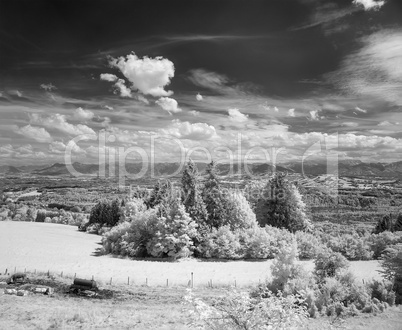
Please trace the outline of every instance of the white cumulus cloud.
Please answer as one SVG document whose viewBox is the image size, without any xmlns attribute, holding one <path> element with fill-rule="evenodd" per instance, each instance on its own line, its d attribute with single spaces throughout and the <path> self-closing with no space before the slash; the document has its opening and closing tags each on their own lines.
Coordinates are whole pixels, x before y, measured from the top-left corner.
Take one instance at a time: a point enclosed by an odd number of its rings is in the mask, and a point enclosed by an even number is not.
<svg viewBox="0 0 402 330">
<path fill-rule="evenodd" d="M 240 112 L 239 109 L 235 108 L 228 110 L 229 118 L 231 121 L 236 122 L 240 122 L 238 123 L 244 122 L 248 120 L 248 115 L 246 115 Z"/>
<path fill-rule="evenodd" d="M 62 142 L 58 141 L 55 141 L 50 144 L 49 145 L 49 150 L 51 153 L 58 154 L 63 154 L 65 151 L 67 146 Z M 68 143 L 72 145 L 72 149 L 71 150 L 76 153 L 85 153 L 85 150 L 84 150 L 77 145 L 74 141 L 71 141 Z"/>
<path fill-rule="evenodd" d="M 125 81 L 122 79 L 118 79 L 118 80 L 114 85 L 115 89 L 115 93 L 118 94 L 122 97 L 126 97 L 131 98 L 132 96 L 131 90 L 125 85 Z"/>
<path fill-rule="evenodd" d="M 178 103 L 175 99 L 167 97 L 162 97 L 154 103 L 158 104 L 163 110 L 164 110 L 170 113 L 177 113 L 183 111 L 178 107 Z"/>
<path fill-rule="evenodd" d="M 106 81 L 110 82 L 114 82 L 118 80 L 118 77 L 116 75 L 107 73 L 102 73 L 104 74 L 100 74 L 100 79 Z"/>
<path fill-rule="evenodd" d="M 288 116 L 291 117 L 295 117 L 295 109 L 293 108 L 291 109 L 289 109 L 288 112 Z"/>
<path fill-rule="evenodd" d="M 50 142 L 52 139 L 51 135 L 45 129 L 41 127 L 37 127 L 29 125 L 26 125 L 26 126 L 16 129 L 15 132 L 24 136 L 30 139 L 33 139 L 39 142 Z"/>
<path fill-rule="evenodd" d="M 381 8 L 385 3 L 385 1 L 383 0 L 377 1 L 379 0 L 353 0 L 353 4 L 363 6 L 365 10 L 377 10 Z"/>
<path fill-rule="evenodd" d="M 171 83 L 170 81 L 174 76 L 175 71 L 173 62 L 162 57 L 149 58 L 147 56 L 140 58 L 133 53 L 125 57 L 111 58 L 109 62 L 110 65 L 119 69 L 130 82 L 135 89 L 144 94 L 151 95 L 156 97 L 165 96 L 169 96 L 174 93 L 171 91 L 167 91 L 163 88 Z"/>
<path fill-rule="evenodd" d="M 91 135 L 95 135 L 94 130 L 87 126 L 82 124 L 74 125 L 66 121 L 65 115 L 58 114 L 54 114 L 48 117 L 42 117 L 37 114 L 31 114 L 31 122 L 37 124 L 45 126 L 45 127 L 59 130 L 71 135 L 81 135 L 86 134 Z"/>
<path fill-rule="evenodd" d="M 89 110 L 85 110 L 80 107 L 74 111 L 74 118 L 78 120 L 82 120 L 85 121 L 90 120 L 94 117 L 94 113 L 93 112 Z"/>
<path fill-rule="evenodd" d="M 205 123 L 196 123 L 182 122 L 178 120 L 173 120 L 170 128 L 161 131 L 177 138 L 195 140 L 207 140 L 212 138 L 216 136 L 216 131 L 214 127 Z"/>
<path fill-rule="evenodd" d="M 189 111 L 190 114 L 194 116 L 199 116 L 200 114 L 200 112 L 195 110 L 193 110 Z"/>
<path fill-rule="evenodd" d="M 310 114 L 310 116 L 311 120 L 315 120 L 313 121 L 319 120 L 318 114 L 318 110 L 313 110 L 309 112 Z"/>
<path fill-rule="evenodd" d="M 199 92 L 196 96 L 196 100 L 198 101 L 202 101 L 203 99 L 203 97 Z"/>
</svg>

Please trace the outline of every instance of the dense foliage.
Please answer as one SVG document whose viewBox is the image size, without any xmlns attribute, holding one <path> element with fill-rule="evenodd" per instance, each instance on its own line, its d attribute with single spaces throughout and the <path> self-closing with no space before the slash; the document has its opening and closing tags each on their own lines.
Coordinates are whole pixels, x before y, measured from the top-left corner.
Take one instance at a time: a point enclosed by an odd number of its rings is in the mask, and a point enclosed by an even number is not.
<svg viewBox="0 0 402 330">
<path fill-rule="evenodd" d="M 285 175 L 279 174 L 275 174 L 268 182 L 264 190 L 263 194 L 258 200 L 256 204 L 256 210 L 257 220 L 261 226 L 268 225 L 287 229 L 292 232 L 295 232 L 299 230 L 311 230 L 312 226 L 311 222 L 308 218 L 306 212 L 306 207 L 297 188 L 286 179 Z"/>
</svg>

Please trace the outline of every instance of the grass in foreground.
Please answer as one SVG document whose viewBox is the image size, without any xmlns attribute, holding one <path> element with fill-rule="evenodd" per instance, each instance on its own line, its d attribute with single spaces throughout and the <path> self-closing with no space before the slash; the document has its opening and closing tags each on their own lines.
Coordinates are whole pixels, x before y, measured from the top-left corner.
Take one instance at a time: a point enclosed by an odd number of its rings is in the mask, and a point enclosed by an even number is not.
<svg viewBox="0 0 402 330">
<path fill-rule="evenodd" d="M 98 298 L 90 298 L 67 294 L 68 286 L 73 283 L 71 278 L 52 277 L 29 274 L 30 284 L 24 287 L 28 289 L 31 285 L 47 285 L 55 288 L 55 293 L 51 297 L 39 294 L 22 297 L 2 294 L 4 289 L 0 289 L 0 329 L 87 329 L 91 328 L 104 329 L 189 329 L 189 321 L 183 299 L 187 292 L 185 287 L 155 287 L 107 285 L 102 287 Z M 327 318 L 309 319 L 304 329 L 375 329 L 400 330 L 402 322 L 402 307 L 391 307 L 383 313 L 376 315 L 361 315 L 356 317 L 344 319 L 331 319 Z M 195 295 L 207 301 L 227 294 L 227 288 L 198 288 L 193 290 Z M 0 276 L 0 282 L 5 280 L 5 276 Z"/>
</svg>

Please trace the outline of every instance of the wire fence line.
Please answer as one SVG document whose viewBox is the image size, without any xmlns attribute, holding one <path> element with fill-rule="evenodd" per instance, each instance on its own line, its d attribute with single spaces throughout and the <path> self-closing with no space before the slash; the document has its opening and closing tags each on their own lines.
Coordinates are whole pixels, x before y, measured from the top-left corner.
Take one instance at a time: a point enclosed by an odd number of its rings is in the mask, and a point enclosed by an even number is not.
<svg viewBox="0 0 402 330">
<path fill-rule="evenodd" d="M 247 287 L 263 283 L 261 279 L 254 283 L 247 283 L 247 285 L 243 285 L 239 284 L 236 278 L 230 279 L 216 279 L 212 278 L 206 281 L 198 282 L 195 273 L 191 272 L 188 276 L 188 280 L 186 281 L 154 276 L 155 277 L 143 277 L 141 278 L 137 275 L 132 277 L 128 276 L 124 278 L 122 277 L 104 276 L 100 278 L 93 275 L 89 277 L 89 279 L 95 280 L 100 284 L 106 286 L 115 285 L 140 286 L 159 287 L 163 286 L 168 287 L 186 287 L 190 288 L 199 287 L 209 288 L 232 287 Z M 55 271 L 50 269 L 46 270 L 34 269 L 29 269 L 25 267 L 5 267 L 2 272 L 0 268 L 0 275 L 6 276 L 10 276 L 17 273 L 21 273 L 37 275 L 59 277 L 72 280 L 76 278 L 86 278 L 88 279 L 88 276 L 83 276 L 78 272 L 71 273 L 73 272 Z"/>
</svg>

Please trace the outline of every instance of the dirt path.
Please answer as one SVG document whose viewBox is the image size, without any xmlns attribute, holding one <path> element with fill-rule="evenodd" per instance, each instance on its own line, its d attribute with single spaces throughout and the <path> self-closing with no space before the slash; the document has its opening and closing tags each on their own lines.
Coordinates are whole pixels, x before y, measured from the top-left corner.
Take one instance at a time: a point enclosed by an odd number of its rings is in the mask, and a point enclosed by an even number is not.
<svg viewBox="0 0 402 330">
<path fill-rule="evenodd" d="M 17 271 L 30 270 L 47 271 L 66 274 L 89 278 L 93 276 L 98 281 L 108 282 L 112 276 L 114 283 L 126 283 L 130 276 L 130 283 L 144 284 L 148 278 L 148 285 L 166 285 L 166 280 L 169 280 L 169 285 L 187 285 L 193 271 L 195 286 L 206 286 L 211 279 L 214 285 L 232 285 L 236 282 L 238 286 L 254 285 L 267 278 L 272 260 L 258 261 L 252 261 L 208 262 L 196 260 L 186 260 L 174 263 L 170 262 L 135 260 L 124 259 L 107 256 L 96 256 L 95 251 L 100 247 L 100 236 L 78 232 L 76 227 L 54 224 L 2 221 L 0 225 L 0 273 L 4 273 L 6 267 L 9 272 L 13 272 L 16 266 Z M 358 261 L 351 263 L 351 269 L 358 279 L 382 278 L 378 273 L 379 265 L 377 261 Z M 313 261 L 302 261 L 302 265 L 309 270 L 313 269 Z"/>
</svg>

